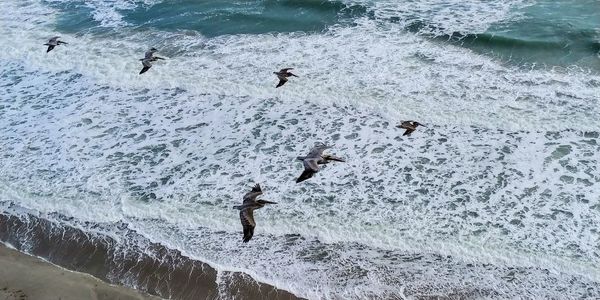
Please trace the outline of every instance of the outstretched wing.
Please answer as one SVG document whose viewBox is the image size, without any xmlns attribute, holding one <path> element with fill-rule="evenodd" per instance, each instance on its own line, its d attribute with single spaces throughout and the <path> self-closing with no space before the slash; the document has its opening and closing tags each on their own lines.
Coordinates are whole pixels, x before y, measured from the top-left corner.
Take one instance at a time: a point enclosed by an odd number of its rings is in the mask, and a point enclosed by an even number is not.
<svg viewBox="0 0 600 300">
<path fill-rule="evenodd" d="M 48 45 L 47 52 L 47 53 L 54 49 L 56 47 L 53 45 Z"/>
<path fill-rule="evenodd" d="M 255 202 L 256 197 L 257 197 L 263 193 L 261 188 L 259 184 L 256 184 L 252 189 L 252 190 L 244 195 L 243 199 L 243 203 L 251 202 Z"/>
<path fill-rule="evenodd" d="M 311 170 L 307 170 L 305 169 L 301 175 L 296 179 L 296 183 L 299 183 L 308 179 L 312 177 L 317 172 L 315 172 Z"/>
<path fill-rule="evenodd" d="M 284 68 L 280 70 L 279 73 L 283 73 L 281 74 L 286 73 L 289 72 L 287 71 L 294 69 L 292 68 Z"/>
<path fill-rule="evenodd" d="M 243 242 L 246 243 L 252 238 L 254 231 L 255 226 L 256 226 L 253 215 L 253 209 L 251 208 L 247 208 L 240 211 L 240 218 L 243 229 Z"/>
<path fill-rule="evenodd" d="M 319 159 L 306 159 L 302 161 L 304 162 L 303 163 L 305 170 L 311 170 L 314 172 L 318 172 L 319 170 L 319 168 L 318 163 Z"/>
<path fill-rule="evenodd" d="M 408 129 L 404 132 L 403 136 L 408 136 L 406 135 L 410 136 L 413 131 L 415 131 L 415 129 L 410 128 Z"/>
<path fill-rule="evenodd" d="M 48 43 L 51 44 L 56 44 L 58 38 L 60 38 L 59 36 L 55 36 L 51 38 Z"/>
<path fill-rule="evenodd" d="M 152 66 L 149 60 L 144 59 L 142 60 L 143 68 L 140 72 L 139 74 L 142 74 L 149 70 L 151 67 Z"/>
<path fill-rule="evenodd" d="M 277 88 L 283 86 L 288 80 L 288 79 L 282 76 L 278 75 L 279 82 L 276 87 Z"/>
<path fill-rule="evenodd" d="M 296 183 L 298 183 L 313 177 L 313 175 L 319 171 L 319 168 L 318 163 L 319 159 L 305 159 L 304 161 L 303 159 L 304 170 L 302 174 L 301 174 L 299 178 L 297 178 Z"/>
<path fill-rule="evenodd" d="M 284 85 L 287 81 L 287 79 L 285 80 L 280 79 L 279 83 L 277 84 L 276 88 L 278 88 Z"/>
</svg>

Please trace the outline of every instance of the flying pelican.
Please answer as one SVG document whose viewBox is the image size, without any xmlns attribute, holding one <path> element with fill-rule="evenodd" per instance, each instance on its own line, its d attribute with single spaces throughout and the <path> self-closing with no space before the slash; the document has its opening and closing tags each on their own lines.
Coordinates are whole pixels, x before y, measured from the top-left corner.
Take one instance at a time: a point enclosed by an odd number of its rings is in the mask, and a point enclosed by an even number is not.
<svg viewBox="0 0 600 300">
<path fill-rule="evenodd" d="M 245 194 L 243 198 L 243 202 L 241 206 L 234 206 L 233 208 L 240 210 L 240 216 L 241 222 L 243 229 L 243 242 L 246 243 L 252 238 L 256 224 L 254 220 L 253 211 L 257 209 L 261 208 L 267 204 L 276 204 L 278 203 L 264 200 L 256 200 L 257 197 L 263 193 L 259 184 L 256 184 L 251 191 Z"/>
<path fill-rule="evenodd" d="M 326 164 L 332 161 L 345 162 L 345 160 L 331 155 L 323 154 L 324 150 L 332 147 L 323 145 L 320 145 L 313 147 L 307 156 L 304 157 L 300 156 L 296 159 L 303 161 L 304 169 L 303 173 L 297 178 L 296 183 L 301 182 L 310 178 L 319 171 L 319 164 Z"/>
<path fill-rule="evenodd" d="M 426 126 L 418 122 L 414 121 L 402 121 L 401 124 L 396 126 L 398 128 L 406 129 L 406 130 L 403 135 L 404 136 L 408 135 L 409 137 L 413 131 L 415 131 L 418 126 L 422 126 L 426 127 Z"/>
<path fill-rule="evenodd" d="M 154 53 L 158 51 L 157 49 L 153 47 L 148 51 L 145 53 L 145 57 L 144 58 L 139 60 L 142 62 L 143 68 L 140 72 L 139 74 L 143 74 L 144 73 L 150 69 L 152 65 L 151 62 L 153 62 L 159 60 L 164 60 L 164 58 L 160 57 L 154 56 Z"/>
<path fill-rule="evenodd" d="M 58 41 L 59 36 L 54 36 L 56 37 L 52 37 L 47 43 L 43 44 L 48 46 L 47 51 L 47 53 L 54 49 L 55 47 L 55 46 L 63 44 L 69 44 L 67 43 L 62 41 Z"/>
<path fill-rule="evenodd" d="M 278 77 L 279 81 L 279 82 L 276 87 L 277 88 L 282 86 L 288 81 L 287 77 L 292 77 L 290 76 L 298 77 L 298 76 L 288 71 L 294 69 L 292 68 L 285 68 L 283 69 L 282 69 L 278 72 L 272 72 Z"/>
</svg>

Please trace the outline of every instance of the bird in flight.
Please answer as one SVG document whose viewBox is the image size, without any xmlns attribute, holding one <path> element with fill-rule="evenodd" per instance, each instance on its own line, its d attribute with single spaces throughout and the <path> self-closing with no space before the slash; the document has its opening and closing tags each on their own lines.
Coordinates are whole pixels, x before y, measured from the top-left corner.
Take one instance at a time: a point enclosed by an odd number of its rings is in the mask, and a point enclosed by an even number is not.
<svg viewBox="0 0 600 300">
<path fill-rule="evenodd" d="M 277 84 L 276 88 L 278 88 L 282 86 L 288 81 L 288 77 L 295 76 L 293 77 L 298 77 L 298 76 L 290 72 L 289 71 L 289 70 L 293 70 L 293 68 L 286 68 L 282 69 L 278 72 L 273 72 L 278 78 L 279 79 L 279 83 Z"/>
<path fill-rule="evenodd" d="M 243 198 L 243 202 L 241 206 L 234 206 L 233 208 L 240 210 L 240 218 L 243 229 L 243 242 L 246 243 L 252 238 L 254 233 L 254 229 L 256 225 L 253 214 L 254 210 L 264 207 L 267 204 L 276 204 L 278 203 L 269 201 L 261 199 L 257 200 L 256 198 L 263 193 L 259 184 L 256 184 L 251 190 L 251 191 L 245 194 Z"/>
<path fill-rule="evenodd" d="M 68 44 L 68 43 L 61 41 L 57 40 L 61 37 L 57 36 L 54 36 L 56 37 L 52 37 L 48 42 L 43 45 L 48 45 L 47 52 L 47 53 L 54 49 L 57 45 Z"/>
<path fill-rule="evenodd" d="M 164 60 L 164 58 L 160 57 L 154 56 L 154 53 L 158 51 L 156 48 L 151 48 L 150 50 L 145 53 L 145 57 L 139 60 L 142 62 L 143 67 L 139 74 L 142 74 L 149 70 L 152 66 L 151 62 L 153 62 L 159 60 Z"/>
<path fill-rule="evenodd" d="M 307 156 L 300 156 L 296 159 L 303 161 L 304 170 L 302 174 L 297 178 L 296 183 L 304 181 L 312 177 L 316 173 L 318 172 L 320 168 L 319 165 L 324 164 L 330 163 L 331 161 L 346 162 L 341 158 L 322 153 L 327 149 L 331 147 L 323 145 L 317 145 L 311 149 Z"/>
<path fill-rule="evenodd" d="M 395 127 L 399 128 L 406 129 L 406 130 L 403 135 L 404 136 L 408 135 L 409 137 L 413 131 L 415 131 L 418 126 L 422 126 L 426 127 L 426 126 L 418 122 L 414 121 L 402 121 L 401 124 L 400 124 Z"/>
</svg>

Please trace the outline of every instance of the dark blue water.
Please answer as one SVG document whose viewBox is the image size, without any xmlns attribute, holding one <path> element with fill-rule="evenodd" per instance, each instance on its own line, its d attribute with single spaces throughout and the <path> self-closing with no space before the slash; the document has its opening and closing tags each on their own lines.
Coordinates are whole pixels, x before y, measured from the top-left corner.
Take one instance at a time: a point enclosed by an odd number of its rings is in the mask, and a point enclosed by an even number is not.
<svg viewBox="0 0 600 300">
<path fill-rule="evenodd" d="M 65 32 L 106 34 L 117 33 L 125 28 L 138 31 L 158 30 L 165 31 L 175 31 L 188 30 L 197 32 L 207 37 L 226 35 L 298 32 L 315 33 L 326 30 L 332 26 L 351 26 L 362 18 L 378 18 L 383 26 L 388 22 L 406 24 L 405 29 L 428 37 L 466 47 L 475 51 L 515 65 L 538 66 L 568 66 L 573 65 L 600 71 L 600 2 L 593 0 L 567 1 L 539 1 L 531 5 L 513 6 L 510 13 L 511 17 L 492 23 L 483 31 L 452 30 L 451 23 L 445 24 L 438 19 L 446 13 L 447 5 L 433 5 L 425 10 L 410 11 L 410 4 L 407 10 L 398 10 L 397 15 L 386 13 L 384 17 L 379 17 L 378 8 L 379 1 L 365 2 L 360 5 L 341 1 L 295 0 L 231 1 L 201 1 L 179 0 L 177 1 L 149 3 L 135 2 L 124 5 L 109 4 L 108 14 L 104 5 L 79 1 L 47 2 L 53 7 L 63 12 L 58 18 L 57 29 Z M 441 30 L 446 34 L 436 34 Z M 457 10 L 463 9 L 458 5 Z"/>
</svg>

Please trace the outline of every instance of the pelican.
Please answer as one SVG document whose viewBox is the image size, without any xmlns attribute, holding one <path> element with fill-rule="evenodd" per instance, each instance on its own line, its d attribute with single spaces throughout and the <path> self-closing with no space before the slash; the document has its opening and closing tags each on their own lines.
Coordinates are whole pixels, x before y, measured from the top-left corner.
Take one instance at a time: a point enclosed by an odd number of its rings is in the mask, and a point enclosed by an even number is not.
<svg viewBox="0 0 600 300">
<path fill-rule="evenodd" d="M 43 44 L 48 46 L 47 51 L 47 53 L 54 49 L 57 45 L 65 44 L 69 44 L 67 43 L 62 41 L 58 41 L 59 36 L 54 36 L 56 37 L 52 37 L 47 43 Z"/>
<path fill-rule="evenodd" d="M 396 126 L 398 128 L 406 129 L 406 130 L 403 135 L 404 136 L 408 135 L 409 137 L 413 131 L 415 131 L 418 126 L 422 126 L 426 127 L 426 126 L 418 122 L 414 121 L 402 121 L 401 124 Z"/>
<path fill-rule="evenodd" d="M 285 68 L 283 69 L 282 69 L 278 72 L 272 72 L 278 77 L 279 81 L 279 82 L 276 87 L 277 88 L 282 86 L 288 81 L 287 77 L 292 77 L 290 76 L 298 77 L 298 76 L 288 71 L 294 69 L 292 68 Z"/>
<path fill-rule="evenodd" d="M 251 191 L 245 194 L 243 198 L 243 202 L 241 206 L 234 206 L 233 208 L 240 210 L 240 218 L 243 229 L 243 242 L 246 243 L 252 238 L 256 224 L 254 220 L 253 211 L 257 209 L 261 208 L 267 204 L 276 204 L 278 203 L 265 200 L 256 200 L 257 197 L 263 193 L 259 184 L 256 184 Z"/>
<path fill-rule="evenodd" d="M 151 48 L 149 51 L 145 52 L 145 57 L 139 60 L 142 62 L 143 68 L 140 72 L 139 74 L 143 74 L 144 73 L 150 69 L 152 65 L 151 62 L 153 62 L 159 60 L 164 60 L 164 58 L 160 57 L 154 56 L 154 53 L 158 51 L 156 48 Z"/>
<path fill-rule="evenodd" d="M 304 157 L 300 156 L 296 159 L 303 161 L 304 169 L 303 173 L 297 178 L 296 183 L 301 182 L 310 178 L 319 171 L 319 164 L 326 164 L 332 161 L 344 162 L 346 161 L 342 159 L 331 155 L 323 154 L 324 150 L 332 147 L 320 145 L 313 147 L 307 156 Z"/>
</svg>

